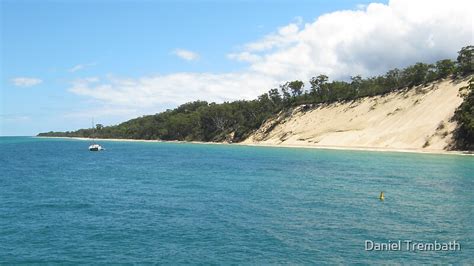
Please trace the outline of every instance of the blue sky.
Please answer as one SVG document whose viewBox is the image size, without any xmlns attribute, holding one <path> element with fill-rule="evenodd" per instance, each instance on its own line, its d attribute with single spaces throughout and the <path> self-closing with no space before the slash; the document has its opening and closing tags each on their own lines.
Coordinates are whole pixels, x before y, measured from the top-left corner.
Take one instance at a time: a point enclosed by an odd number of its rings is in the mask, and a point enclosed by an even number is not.
<svg viewBox="0 0 474 266">
<path fill-rule="evenodd" d="M 31 135 L 50 130 L 73 130 L 89 126 L 92 118 L 101 123 L 111 125 L 140 115 L 156 113 L 193 99 L 216 101 L 252 98 L 286 79 L 297 78 L 306 80 L 310 76 L 325 72 L 336 78 L 343 78 L 351 74 L 372 74 L 420 60 L 454 57 L 456 51 L 469 41 L 461 15 L 451 28 L 430 28 L 433 34 L 424 36 L 422 40 L 415 40 L 401 58 L 382 52 L 381 57 L 387 56 L 387 63 L 365 61 L 355 66 L 339 60 L 337 69 L 325 55 L 334 53 L 337 58 L 350 53 L 350 63 L 364 54 L 364 42 L 358 44 L 355 37 L 345 41 L 346 34 L 337 35 L 356 21 L 363 27 L 367 18 L 377 21 L 377 13 L 392 12 L 394 21 L 403 20 L 398 9 L 403 9 L 403 2 L 391 7 L 387 1 L 369 4 L 374 1 L 183 1 L 5 1 L 1 1 L 1 70 L 0 135 Z M 391 37 L 373 31 L 362 36 L 373 39 L 375 33 L 380 42 L 369 43 L 370 50 L 376 50 Z M 462 31 L 447 43 L 441 34 L 454 28 Z M 442 18 L 433 10 L 426 19 L 442 22 Z M 413 33 L 428 30 L 414 25 Z M 417 52 L 425 46 L 429 48 L 428 52 Z M 292 66 L 292 58 L 298 63 L 297 67 Z M 295 69 L 294 74 L 283 67 Z M 333 42 L 339 45 L 325 47 Z M 298 48 L 309 53 L 297 52 Z M 459 8 L 451 12 L 463 12 Z M 348 9 L 349 13 L 337 12 Z M 316 51 L 328 51 L 323 54 Z"/>
</svg>

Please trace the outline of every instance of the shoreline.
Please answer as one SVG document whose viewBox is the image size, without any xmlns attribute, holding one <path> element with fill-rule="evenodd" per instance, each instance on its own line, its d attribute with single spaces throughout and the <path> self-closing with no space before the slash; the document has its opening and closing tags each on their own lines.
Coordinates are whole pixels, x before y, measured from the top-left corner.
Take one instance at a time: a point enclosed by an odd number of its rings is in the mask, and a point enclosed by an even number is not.
<svg viewBox="0 0 474 266">
<path fill-rule="evenodd" d="M 346 146 L 336 146 L 314 145 L 286 145 L 258 143 L 235 143 L 213 142 L 191 141 L 182 141 L 174 140 L 170 141 L 162 140 L 129 139 L 120 139 L 114 138 L 108 139 L 98 138 L 94 140 L 101 141 L 128 142 L 138 142 L 161 143 L 205 144 L 214 145 L 233 145 L 255 147 L 263 147 L 286 148 L 312 149 L 333 150 L 346 150 L 359 151 L 382 152 L 412 153 L 425 154 L 454 155 L 474 156 L 474 152 L 464 151 L 454 151 L 436 150 L 414 149 L 383 148 L 377 147 L 368 147 Z M 32 136 L 35 138 L 51 138 L 70 139 L 88 141 L 92 140 L 91 138 L 77 137 L 58 137 L 36 136 Z"/>
</svg>

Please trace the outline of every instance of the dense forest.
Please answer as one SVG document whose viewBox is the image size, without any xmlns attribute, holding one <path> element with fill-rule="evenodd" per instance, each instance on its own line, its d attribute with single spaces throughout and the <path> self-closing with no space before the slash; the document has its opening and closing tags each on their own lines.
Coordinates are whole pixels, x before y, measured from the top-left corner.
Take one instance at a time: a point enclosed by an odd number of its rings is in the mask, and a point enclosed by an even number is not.
<svg viewBox="0 0 474 266">
<path fill-rule="evenodd" d="M 54 132 L 40 133 L 39 136 L 87 137 L 137 139 L 204 141 L 220 141 L 237 142 L 243 140 L 255 130 L 259 128 L 265 120 L 279 113 L 298 105 L 303 105 L 307 108 L 314 108 L 322 104 L 344 101 L 353 101 L 363 97 L 380 95 L 428 83 L 449 77 L 454 78 L 467 76 L 473 73 L 473 58 L 474 46 L 470 45 L 462 48 L 458 53 L 457 61 L 446 59 L 438 61 L 433 64 L 417 63 L 402 69 L 391 69 L 383 75 L 366 78 L 359 76 L 352 76 L 349 81 L 330 81 L 327 75 L 320 75 L 313 77 L 309 80 L 310 89 L 305 88 L 305 82 L 298 80 L 290 81 L 271 89 L 254 100 L 242 100 L 217 104 L 204 101 L 196 101 L 184 104 L 174 109 L 153 115 L 149 115 L 133 119 L 114 126 L 103 126 L 98 124 L 95 129 L 82 129 L 70 132 Z M 458 128 L 455 133 L 456 143 L 453 147 L 457 149 L 474 149 L 474 92 L 472 79 L 464 102 L 457 110 L 454 118 L 458 123 Z"/>
</svg>

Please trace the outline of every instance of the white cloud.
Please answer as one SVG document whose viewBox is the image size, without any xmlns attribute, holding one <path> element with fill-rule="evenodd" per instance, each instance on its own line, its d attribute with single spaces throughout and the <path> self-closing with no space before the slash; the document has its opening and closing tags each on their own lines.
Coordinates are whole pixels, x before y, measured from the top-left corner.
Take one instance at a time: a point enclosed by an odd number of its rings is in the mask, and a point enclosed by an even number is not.
<svg viewBox="0 0 474 266">
<path fill-rule="evenodd" d="M 300 19 L 278 29 L 273 33 L 253 42 L 242 45 L 240 49 L 229 54 L 227 58 L 248 63 L 247 68 L 238 72 L 218 73 L 177 73 L 136 78 L 107 78 L 99 80 L 77 80 L 69 90 L 73 93 L 95 99 L 109 105 L 146 110 L 154 107 L 158 109 L 163 105 L 171 106 L 198 99 L 219 102 L 238 99 L 251 99 L 285 81 L 299 79 L 305 81 L 319 74 L 325 74 L 334 79 L 342 79 L 359 74 L 366 76 L 380 74 L 392 68 L 403 67 L 416 62 L 433 62 L 440 59 L 456 57 L 456 52 L 462 47 L 472 43 L 472 2 L 465 0 L 439 1 L 417 0 L 391 0 L 387 5 L 374 3 L 352 10 L 346 10 L 329 13 L 316 18 L 313 22 L 304 24 Z M 192 52 L 178 49 L 175 54 L 187 60 L 197 59 L 198 55 Z"/>
<path fill-rule="evenodd" d="M 253 52 L 266 51 L 270 50 L 274 48 L 281 48 L 286 47 L 291 44 L 295 42 L 297 39 L 295 35 L 299 32 L 299 27 L 302 22 L 301 18 L 297 18 L 295 22 L 279 28 L 277 33 L 268 35 L 261 40 L 254 42 L 246 44 L 245 47 L 246 52 Z"/>
<path fill-rule="evenodd" d="M 175 49 L 173 52 L 175 55 L 185 60 L 189 61 L 193 61 L 199 59 L 199 54 L 196 53 L 188 50 L 182 49 Z"/>
<path fill-rule="evenodd" d="M 78 72 L 76 71 L 82 70 L 88 67 L 96 65 L 98 63 L 93 62 L 93 63 L 82 64 L 78 64 L 67 70 L 72 73 L 74 72 Z"/>
<path fill-rule="evenodd" d="M 246 52 L 235 53 L 231 53 L 227 55 L 228 58 L 234 60 L 236 60 L 242 62 L 250 62 L 250 63 L 259 61 L 261 58 L 261 56 L 245 51 Z"/>
<path fill-rule="evenodd" d="M 141 112 L 135 108 L 129 108 L 109 106 L 101 106 L 96 108 L 88 109 L 75 110 L 70 112 L 63 115 L 64 118 L 83 118 L 87 119 L 96 118 L 105 118 L 124 117 L 136 117 L 146 113 Z"/>
<path fill-rule="evenodd" d="M 14 86 L 21 87 L 29 87 L 37 85 L 43 82 L 41 79 L 29 77 L 16 77 L 11 80 Z"/>
<path fill-rule="evenodd" d="M 366 4 L 357 4 L 356 7 L 356 9 L 361 10 L 365 10 L 367 6 Z"/>
<path fill-rule="evenodd" d="M 123 79 L 110 77 L 103 80 L 99 80 L 90 78 L 86 79 L 79 79 L 75 81 L 70 89 L 73 93 L 93 98 L 112 105 L 142 108 L 148 108 L 159 105 L 174 105 L 200 99 L 210 101 L 221 102 L 229 100 L 242 99 L 252 99 L 255 95 L 256 91 L 263 89 L 267 89 L 269 85 L 276 85 L 270 77 L 254 74 L 247 72 L 241 73 L 226 73 L 222 74 L 204 73 L 178 73 L 166 75 L 160 75 L 135 79 Z"/>
<path fill-rule="evenodd" d="M 293 23 L 281 28 L 277 32 L 245 46 L 243 53 L 251 53 L 246 56 L 262 59 L 251 63 L 250 69 L 264 75 L 269 75 L 277 79 L 300 79 L 307 80 L 312 76 L 323 73 L 335 79 L 346 78 L 351 75 L 360 74 L 365 76 L 379 74 L 391 68 L 402 67 L 419 61 L 430 62 L 443 58 L 453 58 L 460 48 L 472 42 L 472 5 L 470 1 L 425 1 L 391 0 L 388 5 L 373 3 L 368 5 L 362 10 L 349 10 L 330 13 L 319 17 L 312 23 L 305 24 L 302 28 Z"/>
</svg>

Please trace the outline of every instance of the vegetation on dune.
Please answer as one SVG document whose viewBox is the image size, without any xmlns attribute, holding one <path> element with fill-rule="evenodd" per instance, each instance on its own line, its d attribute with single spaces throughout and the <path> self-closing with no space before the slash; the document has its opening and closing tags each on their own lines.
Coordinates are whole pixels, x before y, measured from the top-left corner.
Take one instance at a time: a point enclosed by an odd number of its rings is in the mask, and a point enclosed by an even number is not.
<svg viewBox="0 0 474 266">
<path fill-rule="evenodd" d="M 455 140 L 454 147 L 455 149 L 468 150 L 474 150 L 474 78 L 471 78 L 469 85 L 465 87 L 466 91 L 464 97 L 465 98 L 462 104 L 458 108 L 455 113 L 454 118 L 457 122 L 457 127 L 454 133 Z"/>
<path fill-rule="evenodd" d="M 452 76 L 457 77 L 467 76 L 473 73 L 473 54 L 474 46 L 467 46 L 460 50 L 456 61 L 448 59 L 438 61 L 434 64 L 417 63 L 404 69 L 392 69 L 383 75 L 366 78 L 359 76 L 351 77 L 350 81 L 330 81 L 326 75 L 318 75 L 309 80 L 310 89 L 305 89 L 304 82 L 298 80 L 287 82 L 261 95 L 257 99 L 248 101 L 243 100 L 218 104 L 204 101 L 197 101 L 184 104 L 172 110 L 133 119 L 115 126 L 106 126 L 98 125 L 96 130 L 82 129 L 71 132 L 54 132 L 40 133 L 39 136 L 91 137 L 94 131 L 94 136 L 98 138 L 119 138 L 144 139 L 214 141 L 232 141 L 237 142 L 244 139 L 261 126 L 264 121 L 280 112 L 295 106 L 304 104 L 313 106 L 341 101 L 350 101 L 369 96 L 381 95 L 406 88 L 410 88 Z M 473 147 L 474 118 L 472 85 L 471 90 L 465 101 L 456 112 L 455 118 L 458 122 L 459 127 L 455 136 L 460 139 L 458 147 Z"/>
<path fill-rule="evenodd" d="M 454 133 L 454 138 L 455 142 L 453 146 L 454 149 L 470 150 L 474 150 L 474 78 L 471 78 L 468 86 L 463 89 L 467 90 L 464 93 L 464 101 L 457 109 L 453 118 L 457 123 L 457 127 Z M 457 62 L 457 72 L 462 75 L 472 74 L 474 67 L 474 46 L 463 47 L 458 53 Z"/>
</svg>

